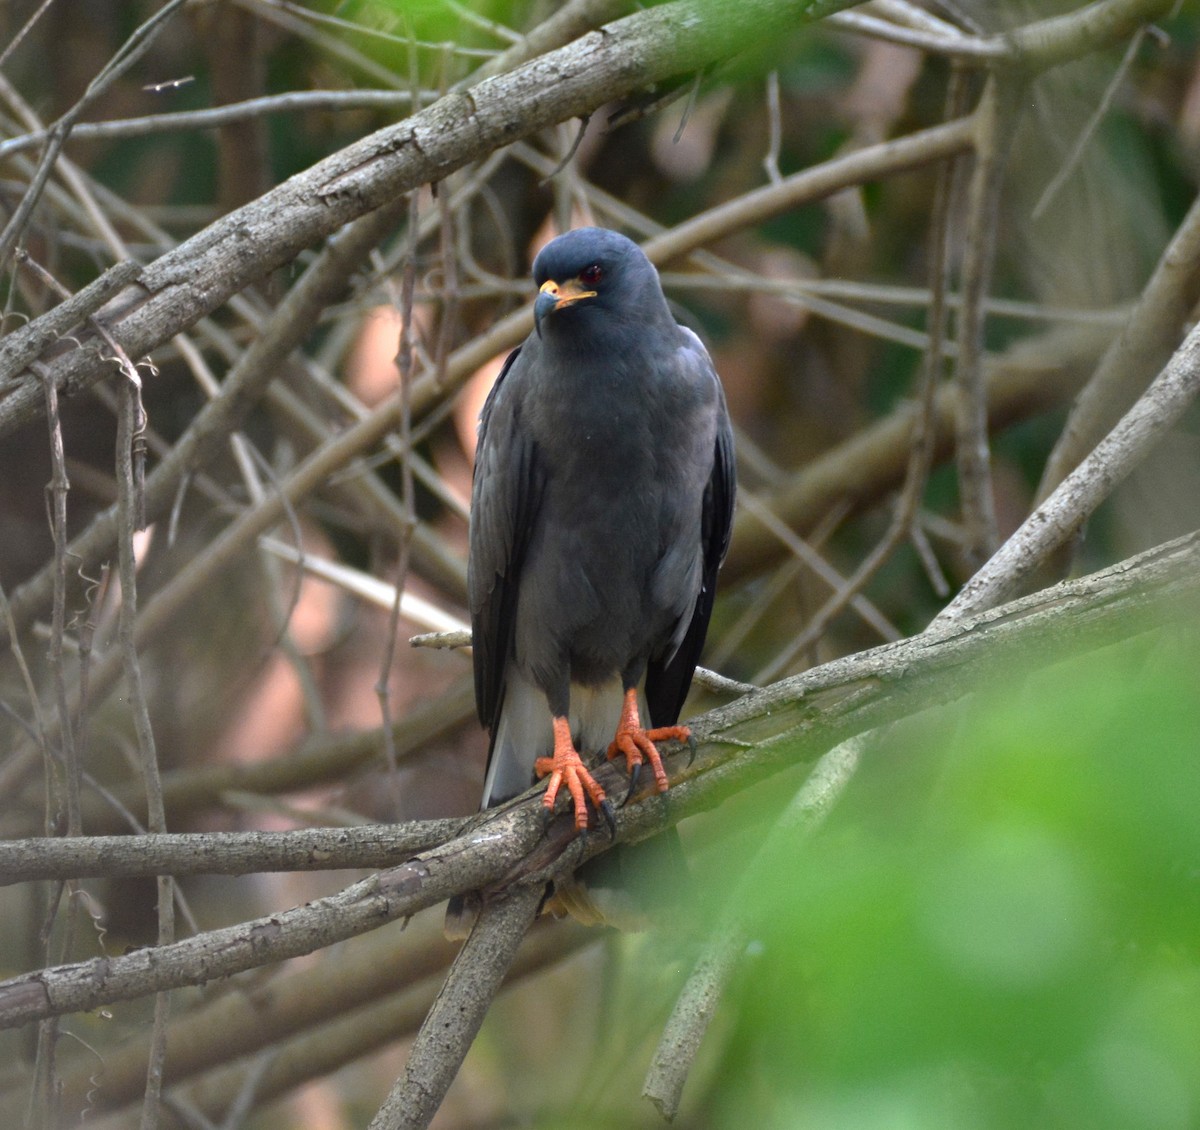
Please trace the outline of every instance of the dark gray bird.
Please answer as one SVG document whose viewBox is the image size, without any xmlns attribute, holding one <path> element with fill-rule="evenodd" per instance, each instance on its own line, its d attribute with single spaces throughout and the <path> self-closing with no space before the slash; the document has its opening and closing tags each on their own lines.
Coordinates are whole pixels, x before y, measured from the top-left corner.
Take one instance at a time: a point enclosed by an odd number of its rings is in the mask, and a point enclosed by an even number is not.
<svg viewBox="0 0 1200 1130">
<path fill-rule="evenodd" d="M 482 411 L 472 498 L 468 576 L 478 714 L 492 736 L 482 806 L 494 806 L 529 788 L 535 777 L 550 777 L 543 804 L 551 810 L 562 784 L 571 794 L 577 828 L 588 827 L 588 801 L 611 818 L 609 802 L 584 762 L 601 751 L 623 756 L 633 777 L 648 761 L 660 792 L 669 787 L 656 742 L 689 737 L 686 728 L 675 726 L 694 673 L 712 611 L 717 572 L 729 544 L 735 489 L 733 440 L 722 389 L 708 354 L 695 334 L 675 323 L 655 270 L 636 243 L 613 231 L 584 227 L 548 243 L 534 262 L 536 331 L 509 357 Z M 638 689 L 643 692 L 649 727 L 643 721 Z"/>
</svg>

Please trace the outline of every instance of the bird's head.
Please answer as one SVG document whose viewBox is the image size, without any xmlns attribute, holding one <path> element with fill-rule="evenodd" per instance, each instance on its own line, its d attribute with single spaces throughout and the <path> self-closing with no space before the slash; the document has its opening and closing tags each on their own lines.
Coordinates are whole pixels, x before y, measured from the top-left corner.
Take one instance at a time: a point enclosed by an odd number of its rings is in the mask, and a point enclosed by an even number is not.
<svg viewBox="0 0 1200 1130">
<path fill-rule="evenodd" d="M 557 322 L 568 311 L 587 311 L 629 316 L 648 313 L 651 307 L 656 315 L 665 305 L 656 271 L 637 244 L 616 232 L 598 228 L 580 228 L 567 233 L 548 243 L 535 259 L 533 273 L 539 292 L 534 309 L 537 332 L 541 337 L 550 320 Z"/>
</svg>

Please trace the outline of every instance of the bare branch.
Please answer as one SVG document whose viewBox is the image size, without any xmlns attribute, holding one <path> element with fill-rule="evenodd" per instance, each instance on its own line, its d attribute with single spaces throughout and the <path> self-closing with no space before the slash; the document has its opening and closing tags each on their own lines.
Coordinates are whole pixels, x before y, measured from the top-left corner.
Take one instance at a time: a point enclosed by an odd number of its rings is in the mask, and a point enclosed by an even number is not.
<svg viewBox="0 0 1200 1130">
<path fill-rule="evenodd" d="M 462 827 L 463 819 L 445 819 L 394 824 L 366 825 L 344 828 L 313 828 L 280 832 L 176 833 L 107 836 L 53 837 L 0 841 L 0 885 L 36 880 L 104 877 L 215 875 L 244 875 L 259 872 L 375 868 L 391 867 L 454 836 Z"/>
<path fill-rule="evenodd" d="M 371 90 L 303 90 L 265 96 L 198 110 L 149 115 L 142 117 L 75 124 L 67 141 L 89 141 L 146 136 L 159 133 L 218 128 L 279 113 L 308 111 L 316 109 L 340 110 L 408 108 L 415 101 L 411 91 Z M 47 128 L 0 141 L 0 158 L 42 144 L 49 133 Z M 435 97 L 434 92 L 422 92 L 422 100 L 428 101 Z"/>
<path fill-rule="evenodd" d="M 971 568 L 977 568 L 994 550 L 999 538 L 992 483 L 990 450 L 988 443 L 988 409 L 983 367 L 985 312 L 984 300 L 989 288 L 995 248 L 996 222 L 1005 166 L 1020 117 L 1021 94 L 1025 87 L 1024 78 L 1006 75 L 989 79 L 977 113 L 978 136 L 969 191 L 962 269 L 962 300 L 957 327 L 956 402 L 956 457 L 962 514 L 967 537 L 964 556 Z"/>
</svg>

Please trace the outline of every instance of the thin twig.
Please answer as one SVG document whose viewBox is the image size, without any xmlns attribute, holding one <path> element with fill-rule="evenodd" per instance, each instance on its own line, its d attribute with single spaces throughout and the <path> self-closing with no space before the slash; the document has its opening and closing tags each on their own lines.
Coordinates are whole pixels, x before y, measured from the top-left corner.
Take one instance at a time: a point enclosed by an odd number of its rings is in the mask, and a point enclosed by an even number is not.
<svg viewBox="0 0 1200 1130">
<path fill-rule="evenodd" d="M 0 54 L 0 67 L 3 67 L 17 47 L 32 28 L 48 9 L 55 0 L 43 0 L 40 5 L 15 34 Z"/>
<path fill-rule="evenodd" d="M 463 621 L 415 594 L 401 590 L 396 586 L 339 562 L 324 560 L 265 535 L 259 539 L 263 548 L 297 565 L 306 572 L 334 584 L 345 591 L 384 609 L 391 609 L 399 596 L 401 617 L 417 626 L 431 629 L 434 634 L 456 636 L 455 641 L 431 643 L 421 636 L 409 641 L 415 646 L 460 647 L 470 645 L 469 630 Z M 464 632 L 467 636 L 460 641 L 457 636 Z"/>
<path fill-rule="evenodd" d="M 1030 219 L 1035 222 L 1041 217 L 1062 187 L 1076 170 L 1084 153 L 1109 111 L 1118 91 L 1135 60 L 1146 34 L 1145 26 L 1138 28 L 1131 38 L 1123 57 L 1096 106 L 1055 175 L 1047 185 L 1030 213 Z"/>
<path fill-rule="evenodd" d="M 977 112 L 978 133 L 975 150 L 975 164 L 970 183 L 962 268 L 962 304 L 956 334 L 958 349 L 955 379 L 958 390 L 956 421 L 956 457 L 961 507 L 967 538 L 964 555 L 968 567 L 975 568 L 994 551 L 999 538 L 992 479 L 983 366 L 985 316 L 984 302 L 990 283 L 1004 170 L 1019 118 L 1020 93 L 1024 88 L 1023 78 L 992 76 L 988 81 Z"/>
<path fill-rule="evenodd" d="M 74 124 L 69 137 L 70 142 L 94 141 L 147 136 L 167 132 L 190 132 L 201 129 L 215 129 L 272 114 L 324 110 L 397 109 L 414 105 L 411 91 L 377 90 L 305 90 L 260 97 L 203 109 L 148 115 L 140 117 Z M 0 141 L 0 159 L 45 142 L 50 131 L 47 127 Z M 436 91 L 421 91 L 419 101 L 424 104 L 436 97 Z"/>
<path fill-rule="evenodd" d="M 118 420 L 116 470 L 119 493 L 120 536 L 118 540 L 118 566 L 121 585 L 121 604 L 118 634 L 148 813 L 148 825 L 151 832 L 166 833 L 166 816 L 155 744 L 134 636 L 134 625 L 137 613 L 137 571 L 133 545 L 134 534 L 141 526 L 141 486 L 137 472 L 136 448 L 145 425 L 140 382 L 130 365 L 120 385 L 120 412 Z M 159 992 L 155 1004 L 153 1030 L 141 1119 L 142 1130 L 152 1130 L 157 1126 L 166 1048 L 165 1035 L 170 1009 L 169 992 Z M 174 883 L 169 877 L 161 876 L 157 879 L 158 946 L 168 946 L 174 941 Z"/>
<path fill-rule="evenodd" d="M 413 191 L 409 195 L 407 230 L 408 253 L 405 260 L 397 306 L 401 328 L 395 363 L 398 375 L 400 407 L 399 420 L 400 436 L 401 502 L 403 513 L 394 597 L 390 606 L 384 647 L 375 689 L 379 704 L 384 737 L 384 753 L 395 806 L 400 808 L 398 766 L 392 733 L 391 714 L 391 681 L 399 632 L 399 624 L 409 565 L 412 536 L 417 524 L 415 509 L 413 473 L 407 454 L 411 449 L 411 398 L 415 333 L 413 322 L 413 298 L 416 276 L 417 241 L 419 228 L 419 192 Z M 417 71 L 415 60 L 409 59 L 414 82 Z"/>
<path fill-rule="evenodd" d="M 744 490 L 739 493 L 739 503 L 743 510 L 760 522 L 784 545 L 837 594 L 847 589 L 847 582 L 822 556 L 792 531 L 753 493 Z M 878 610 L 874 603 L 852 590 L 840 604 L 850 603 L 865 623 L 884 640 L 900 639 L 901 632 Z M 769 670 L 759 671 L 753 681 L 759 683 L 769 681 L 772 676 Z"/>
<path fill-rule="evenodd" d="M 9 648 L 17 665 L 33 717 L 33 723 L 29 728 L 41 746 L 44 758 L 49 756 L 49 751 L 45 744 L 46 727 L 41 700 L 22 647 L 12 614 L 11 606 L 2 584 L 0 584 L 0 617 L 7 626 L 9 634 Z"/>
<path fill-rule="evenodd" d="M 590 115 L 584 115 L 580 119 L 571 144 L 566 147 L 563 155 L 550 171 L 545 174 L 539 182 L 539 188 L 552 181 L 567 168 L 578 151 L 586 133 L 590 120 Z M 560 188 L 555 185 L 556 191 Z"/>
<path fill-rule="evenodd" d="M 53 810 L 60 801 L 65 805 L 65 832 L 72 837 L 82 834 L 80 810 L 80 769 L 74 743 L 75 724 L 70 701 L 64 655 L 66 611 L 67 557 L 67 498 L 70 487 L 65 465 L 65 454 L 56 388 L 39 364 L 34 368 L 43 378 L 49 434 L 51 478 L 46 487 L 50 525 L 54 547 L 54 583 L 50 643 L 48 656 L 57 712 L 57 735 L 66 772 L 62 796 L 57 788 L 57 770 L 51 759 L 44 762 L 47 808 L 44 814 L 47 831 L 58 825 L 60 814 Z"/>
<path fill-rule="evenodd" d="M 436 195 L 439 218 L 440 289 L 443 297 L 441 305 L 433 362 L 434 379 L 438 385 L 444 385 L 446 366 L 454 341 L 458 317 L 458 304 L 460 300 L 457 257 L 455 253 L 456 241 L 456 222 L 455 213 L 446 186 L 439 186 Z M 405 448 L 409 453 L 408 461 L 410 473 L 413 469 L 413 455 L 411 445 L 411 411 L 408 412 L 409 437 Z"/>
<path fill-rule="evenodd" d="M 65 632 L 66 546 L 67 495 L 69 490 L 56 388 L 41 364 L 34 363 L 34 370 L 44 383 L 50 446 L 51 480 L 47 485 L 48 511 L 54 547 L 54 597 L 48 658 L 56 705 L 60 743 L 65 770 L 65 783 L 61 779 L 44 726 L 39 734 L 44 776 L 43 828 L 47 835 L 62 831 L 62 808 L 66 808 L 65 832 L 73 838 L 83 834 L 80 812 L 80 766 L 74 742 L 75 725 L 68 697 L 63 645 Z M 39 1025 L 32 1086 L 29 1095 L 30 1113 L 39 1108 L 45 1113 L 48 1127 L 57 1117 L 57 1079 L 56 1056 L 59 1024 L 49 1017 Z M 47 962 L 61 960 L 72 952 L 77 918 L 72 900 L 68 901 L 65 927 L 57 941 L 57 951 L 53 948 L 52 930 L 65 886 L 57 882 L 47 887 L 38 946 Z"/>
<path fill-rule="evenodd" d="M 769 139 L 767 152 L 763 159 L 763 166 L 769 181 L 773 184 L 781 184 L 782 178 L 779 162 L 782 140 L 782 129 L 780 99 L 780 87 L 778 71 L 773 69 L 768 75 L 766 81 L 766 101 L 769 129 Z"/>
<path fill-rule="evenodd" d="M 953 189 L 961 159 L 951 159 L 941 167 L 934 196 L 931 232 L 930 305 L 927 318 L 930 345 L 923 366 L 904 482 L 887 531 L 848 578 L 810 619 L 802 633 L 753 680 L 764 683 L 776 677 L 796 657 L 812 646 L 847 605 L 861 599 L 861 590 L 912 533 L 934 458 L 936 425 L 934 417 L 937 391 L 942 377 L 948 315 L 947 295 L 951 276 L 951 217 Z M 957 68 L 952 74 L 947 96 L 947 117 L 954 119 L 961 114 L 967 91 L 964 75 Z"/>
</svg>

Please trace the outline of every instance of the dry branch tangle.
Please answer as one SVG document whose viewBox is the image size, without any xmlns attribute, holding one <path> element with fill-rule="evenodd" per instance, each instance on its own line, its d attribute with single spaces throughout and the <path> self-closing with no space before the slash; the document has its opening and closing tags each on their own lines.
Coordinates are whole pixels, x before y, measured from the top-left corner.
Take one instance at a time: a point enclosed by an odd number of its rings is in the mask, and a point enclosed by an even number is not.
<svg viewBox="0 0 1200 1130">
<path fill-rule="evenodd" d="M 434 182 L 498 148 L 664 80 L 690 74 L 753 43 L 766 42 L 788 28 L 849 6 L 854 0 L 743 0 L 737 5 L 692 0 L 679 0 L 624 18 L 499 76 L 488 77 L 466 91 L 452 92 L 425 109 L 334 154 L 216 222 L 147 266 L 136 287 L 108 304 L 104 319 L 116 340 L 134 359 L 150 352 L 245 288 L 356 218 L 421 185 Z M 1078 12 L 1029 25 L 1005 39 L 1012 60 L 1034 71 L 1082 54 L 1169 10 L 1170 0 L 1104 0 Z M 107 349 L 94 335 L 49 363 L 49 376 L 67 393 L 79 392 L 112 372 Z M 0 438 L 41 411 L 41 383 L 27 378 L 0 403 Z M 0 384 L 16 373 L 0 373 Z"/>
<path fill-rule="evenodd" d="M 134 292 L 120 296 L 106 307 L 105 321 L 128 355 L 142 357 L 245 288 L 354 219 L 423 184 L 436 182 L 469 162 L 556 123 L 588 114 L 604 103 L 673 76 L 690 73 L 753 42 L 764 42 L 785 27 L 848 5 L 851 0 L 744 0 L 739 5 L 708 4 L 698 0 L 680 1 L 635 14 L 463 92 L 450 93 L 431 106 L 328 157 L 249 204 L 225 216 L 146 267 Z M 49 374 L 60 388 L 78 392 L 111 372 L 102 343 L 92 340 L 52 361 Z M 43 394 L 39 383 L 29 379 L 0 404 L 0 437 L 38 413 Z"/>
<path fill-rule="evenodd" d="M 618 841 L 643 839 L 684 816 L 715 806 L 726 796 L 783 769 L 810 762 L 831 745 L 900 717 L 963 696 L 988 677 L 1014 669 L 1015 656 L 1027 672 L 1062 657 L 1064 647 L 1091 648 L 1200 612 L 1200 534 L 1193 534 L 1087 577 L 1047 589 L 942 632 L 932 632 L 830 663 L 704 715 L 692 724 L 702 747 L 693 767 L 680 772 L 681 757 L 671 758 L 674 782 L 670 793 L 632 803 L 618 815 Z M 453 893 L 553 872 L 610 847 L 601 836 L 590 836 L 582 856 L 574 849 L 562 859 L 564 847 L 575 845 L 569 817 L 560 817 L 543 836 L 537 794 L 514 806 L 489 813 L 464 834 L 403 864 L 355 884 L 326 899 L 162 947 L 44 970 L 0 982 L 0 1027 L 14 1027 L 49 1016 L 88 1009 L 174 987 L 204 982 L 312 951 L 436 904 Z"/>
</svg>

